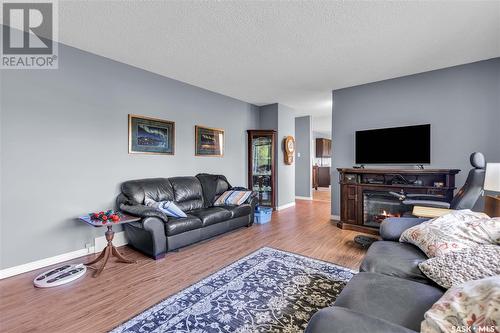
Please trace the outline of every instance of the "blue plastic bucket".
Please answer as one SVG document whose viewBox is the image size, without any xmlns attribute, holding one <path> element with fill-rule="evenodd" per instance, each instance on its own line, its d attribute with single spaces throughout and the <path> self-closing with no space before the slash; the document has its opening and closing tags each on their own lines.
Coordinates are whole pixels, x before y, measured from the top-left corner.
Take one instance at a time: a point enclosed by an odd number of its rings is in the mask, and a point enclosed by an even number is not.
<svg viewBox="0 0 500 333">
<path fill-rule="evenodd" d="M 272 213 L 273 209 L 268 207 L 264 207 L 258 206 L 255 211 L 255 215 L 254 222 L 258 224 L 264 224 L 270 222 L 271 220 Z"/>
</svg>

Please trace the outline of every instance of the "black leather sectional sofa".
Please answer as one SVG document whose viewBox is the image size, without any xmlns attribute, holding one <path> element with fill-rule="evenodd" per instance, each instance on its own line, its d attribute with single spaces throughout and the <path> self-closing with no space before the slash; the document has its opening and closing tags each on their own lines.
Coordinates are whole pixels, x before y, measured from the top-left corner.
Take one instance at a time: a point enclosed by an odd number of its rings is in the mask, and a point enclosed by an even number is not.
<svg viewBox="0 0 500 333">
<path fill-rule="evenodd" d="M 224 206 L 214 207 L 213 203 L 218 196 L 227 190 L 232 188 L 224 176 L 201 174 L 194 177 L 155 178 L 126 181 L 121 186 L 121 192 L 117 198 L 117 206 L 122 212 L 141 217 L 141 221 L 125 224 L 124 228 L 130 245 L 142 252 L 156 259 L 162 258 L 167 251 L 171 251 L 243 226 L 252 226 L 254 219 L 254 212 L 257 201 L 256 193 L 252 194 L 244 204 L 237 206 Z M 187 214 L 187 218 L 177 218 L 169 217 L 159 210 L 144 205 L 146 197 L 155 201 L 174 201 L 178 207 Z"/>
<path fill-rule="evenodd" d="M 401 233 L 408 228 L 425 221 L 425 219 L 411 218 L 390 218 L 381 223 L 380 234 L 383 240 L 373 243 L 370 247 L 365 258 L 360 267 L 360 272 L 354 276 L 337 298 L 333 306 L 319 311 L 312 316 L 305 333 L 360 333 L 364 332 L 377 333 L 415 333 L 420 331 L 420 325 L 424 318 L 424 313 L 444 294 L 445 290 L 435 284 L 420 271 L 418 264 L 428 258 L 421 250 L 410 244 L 398 242 Z"/>
</svg>

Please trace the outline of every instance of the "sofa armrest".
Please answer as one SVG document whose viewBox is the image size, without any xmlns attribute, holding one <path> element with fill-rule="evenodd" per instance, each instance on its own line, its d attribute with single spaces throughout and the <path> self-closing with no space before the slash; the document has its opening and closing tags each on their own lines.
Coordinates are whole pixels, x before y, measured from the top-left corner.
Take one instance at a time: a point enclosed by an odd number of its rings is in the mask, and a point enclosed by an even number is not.
<svg viewBox="0 0 500 333">
<path fill-rule="evenodd" d="M 444 209 L 450 208 L 450 203 L 444 201 L 426 200 L 425 200 L 408 199 L 403 201 L 403 204 L 410 206 L 422 206 L 429 207 L 442 208 L 446 208 Z"/>
<path fill-rule="evenodd" d="M 119 206 L 120 210 L 121 210 L 126 213 L 136 216 L 144 218 L 151 217 L 155 217 L 160 219 L 165 222 L 168 222 L 168 216 L 164 213 L 152 207 L 150 207 L 143 205 L 130 205 L 122 203 Z"/>
<path fill-rule="evenodd" d="M 255 211 L 259 201 L 258 196 L 256 192 L 253 192 L 252 194 L 247 201 L 250 205 L 252 210 L 251 213 L 249 226 L 253 225 L 255 217 Z"/>
<path fill-rule="evenodd" d="M 162 258 L 165 254 L 167 250 L 167 241 L 165 231 L 165 222 L 161 219 L 157 217 L 146 217 L 141 220 L 142 221 L 129 223 L 124 225 L 125 232 L 130 244 L 141 251 L 156 259 Z"/>
<path fill-rule="evenodd" d="M 417 193 L 410 193 L 405 195 L 405 197 L 408 199 L 415 199 L 413 200 L 425 199 L 429 200 L 433 199 L 436 201 L 445 201 L 446 199 L 447 198 L 443 195 L 439 194 L 435 194 Z"/>
<path fill-rule="evenodd" d="M 240 191 L 251 191 L 252 193 L 244 203 L 244 204 L 248 204 L 251 205 L 251 212 L 249 226 L 253 225 L 254 221 L 255 209 L 258 203 L 258 193 L 247 188 L 243 187 L 232 187 L 231 190 Z"/>
<path fill-rule="evenodd" d="M 313 315 L 306 328 L 305 333 L 351 333 L 355 332 L 386 333 L 417 333 L 414 331 L 406 328 L 389 322 L 384 320 L 356 312 L 346 308 L 334 306 L 333 307 L 325 308 L 317 312 Z"/>
<path fill-rule="evenodd" d="M 235 186 L 237 187 L 231 187 L 230 190 L 239 191 L 251 191 L 251 190 L 245 187 L 239 186 Z"/>
<path fill-rule="evenodd" d="M 252 193 L 246 201 L 245 203 L 251 204 L 253 207 L 254 209 L 258 202 L 258 196 L 257 192 L 252 191 Z"/>
<path fill-rule="evenodd" d="M 383 240 L 392 241 L 398 241 L 402 233 L 406 230 L 423 222 L 429 220 L 426 218 L 416 218 L 398 217 L 396 218 L 387 218 L 381 223 L 379 232 Z"/>
</svg>

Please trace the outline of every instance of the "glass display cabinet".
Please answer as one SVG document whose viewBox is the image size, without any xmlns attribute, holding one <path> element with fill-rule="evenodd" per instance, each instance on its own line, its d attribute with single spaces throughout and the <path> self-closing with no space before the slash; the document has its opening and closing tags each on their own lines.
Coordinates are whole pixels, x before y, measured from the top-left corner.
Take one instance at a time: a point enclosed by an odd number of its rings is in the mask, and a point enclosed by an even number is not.
<svg viewBox="0 0 500 333">
<path fill-rule="evenodd" d="M 272 130 L 248 130 L 248 187 L 258 193 L 259 205 L 275 208 L 275 149 L 276 131 Z"/>
</svg>

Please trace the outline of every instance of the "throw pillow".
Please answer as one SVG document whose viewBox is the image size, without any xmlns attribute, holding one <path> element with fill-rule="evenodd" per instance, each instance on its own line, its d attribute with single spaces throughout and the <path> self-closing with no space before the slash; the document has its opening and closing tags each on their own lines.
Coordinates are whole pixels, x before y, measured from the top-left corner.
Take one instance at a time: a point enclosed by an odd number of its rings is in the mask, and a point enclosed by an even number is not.
<svg viewBox="0 0 500 333">
<path fill-rule="evenodd" d="M 459 210 L 424 222 L 418 225 L 405 230 L 400 237 L 400 242 L 405 242 L 413 244 L 418 247 L 430 258 L 466 248 L 473 247 L 479 244 L 495 244 L 499 242 L 500 238 L 500 218 L 491 219 L 484 213 L 473 212 L 469 210 Z"/>
<path fill-rule="evenodd" d="M 498 332 L 498 326 L 500 323 L 500 275 L 479 280 L 471 281 L 450 288 L 424 315 L 424 320 L 421 324 L 421 333 L 469 332 Z"/>
<path fill-rule="evenodd" d="M 479 245 L 479 246 L 468 248 L 455 252 L 448 253 L 444 255 L 426 260 L 418 265 L 421 271 L 428 277 L 442 287 L 447 288 L 472 280 L 477 280 L 491 276 L 500 275 L 500 246 L 496 245 Z"/>
<path fill-rule="evenodd" d="M 244 191 L 228 190 L 230 191 L 226 191 L 218 197 L 213 206 L 234 205 L 240 205 L 244 203 L 250 196 L 252 193 L 252 191 Z"/>
<path fill-rule="evenodd" d="M 151 207 L 153 207 L 171 217 L 184 218 L 188 216 L 172 201 L 165 201 L 157 202 L 151 199 L 147 198 L 145 200 L 145 205 Z"/>
</svg>

